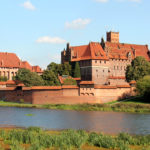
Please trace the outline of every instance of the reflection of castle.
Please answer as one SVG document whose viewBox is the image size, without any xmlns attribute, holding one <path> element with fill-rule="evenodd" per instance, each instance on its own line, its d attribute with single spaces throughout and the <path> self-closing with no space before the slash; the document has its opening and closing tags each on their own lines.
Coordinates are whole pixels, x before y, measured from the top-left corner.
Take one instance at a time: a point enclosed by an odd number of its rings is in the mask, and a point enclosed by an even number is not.
<svg viewBox="0 0 150 150">
<path fill-rule="evenodd" d="M 17 54 L 12 53 L 8 53 L 0 52 L 0 76 L 4 76 L 8 78 L 8 80 L 12 80 L 12 77 L 15 76 L 19 68 L 24 68 L 28 69 L 33 72 L 37 72 L 39 75 L 42 74 L 43 71 L 42 70 L 39 66 L 32 66 L 26 61 L 22 61 L 15 55 Z"/>
<path fill-rule="evenodd" d="M 61 54 L 61 61 L 62 63 L 67 62 L 69 61 L 74 62 L 78 61 L 80 63 L 81 75 L 81 80 L 88 81 L 93 81 L 95 85 L 96 84 L 103 85 L 125 85 L 127 84 L 125 80 L 125 71 L 128 64 L 130 64 L 133 59 L 138 56 L 142 56 L 146 58 L 146 60 L 150 61 L 150 53 L 148 49 L 148 45 L 141 45 L 129 44 L 119 43 L 119 32 L 107 32 L 107 39 L 106 43 L 102 38 L 101 43 L 94 42 L 90 42 L 88 45 L 78 46 L 69 46 L 69 44 L 67 44 L 67 46 L 66 50 L 62 51 Z"/>
</svg>

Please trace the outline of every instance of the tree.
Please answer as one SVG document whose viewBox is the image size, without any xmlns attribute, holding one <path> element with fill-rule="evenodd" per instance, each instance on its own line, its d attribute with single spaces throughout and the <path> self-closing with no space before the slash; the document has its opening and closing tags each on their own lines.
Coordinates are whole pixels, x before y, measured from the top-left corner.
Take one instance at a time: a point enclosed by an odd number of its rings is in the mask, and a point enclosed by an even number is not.
<svg viewBox="0 0 150 150">
<path fill-rule="evenodd" d="M 64 85 L 77 85 L 77 84 L 76 80 L 69 78 L 68 78 L 64 80 Z"/>
<path fill-rule="evenodd" d="M 60 85 L 60 83 L 54 72 L 51 70 L 45 70 L 42 76 L 43 79 L 45 83 L 45 85 L 53 86 Z"/>
<path fill-rule="evenodd" d="M 76 78 L 80 78 L 81 77 L 80 70 L 79 62 L 77 62 L 75 63 L 74 76 Z"/>
<path fill-rule="evenodd" d="M 150 63 L 147 61 L 146 60 L 144 57 L 140 56 L 138 57 L 136 57 L 131 63 L 131 65 L 127 66 L 126 73 L 126 79 L 129 83 L 131 80 L 135 80 L 136 81 L 143 78 L 144 76 L 149 75 L 150 75 Z"/>
<path fill-rule="evenodd" d="M 14 78 L 14 80 L 18 80 L 24 83 L 25 86 L 37 86 L 44 85 L 44 82 L 42 78 L 41 79 L 41 75 L 40 77 L 37 73 L 33 72 L 29 71 L 31 70 L 25 69 L 19 69 L 19 70 Z"/>
<path fill-rule="evenodd" d="M 52 70 L 50 71 L 54 72 L 55 75 L 58 76 L 58 74 L 61 75 L 71 75 L 72 71 L 71 65 L 68 63 L 67 62 L 63 64 L 57 64 L 53 62 L 51 63 L 47 66 L 47 70 Z"/>
<path fill-rule="evenodd" d="M 65 63 L 63 64 L 62 65 L 62 75 L 66 75 L 70 76 L 72 73 L 72 69 L 70 64 L 69 63 Z"/>
<path fill-rule="evenodd" d="M 137 81 L 136 86 L 137 91 L 139 95 L 144 96 L 145 100 L 150 102 L 150 76 L 145 76 L 145 77 Z"/>
<path fill-rule="evenodd" d="M 0 76 L 0 81 L 7 81 L 8 80 L 6 76 L 2 77 L 4 76 Z"/>
</svg>

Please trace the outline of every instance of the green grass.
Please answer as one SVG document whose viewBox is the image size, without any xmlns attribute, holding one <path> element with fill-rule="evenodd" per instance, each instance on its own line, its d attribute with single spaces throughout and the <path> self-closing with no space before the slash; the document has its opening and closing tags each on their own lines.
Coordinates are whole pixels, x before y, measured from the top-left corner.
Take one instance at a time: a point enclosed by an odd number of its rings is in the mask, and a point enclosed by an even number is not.
<svg viewBox="0 0 150 150">
<path fill-rule="evenodd" d="M 137 98 L 135 98 L 129 99 L 125 101 L 116 101 L 104 104 L 77 104 L 73 105 L 57 104 L 50 104 L 40 105 L 26 104 L 18 103 L 8 102 L 0 101 L 0 106 L 7 107 L 22 107 L 33 108 L 50 109 L 67 110 L 85 111 L 107 111 L 124 112 L 142 113 L 150 113 L 150 104 L 145 102 L 145 100 L 143 98 L 139 97 Z"/>
<path fill-rule="evenodd" d="M 139 135 L 135 135 L 133 136 L 126 133 L 121 133 L 115 136 L 102 134 L 103 133 L 97 133 L 93 132 L 89 133 L 83 130 L 76 130 L 68 129 L 70 130 L 59 131 L 59 134 L 52 134 L 37 127 L 30 127 L 26 129 L 22 129 L 4 130 L 0 130 L 0 139 L 6 144 L 10 145 L 11 149 L 14 150 L 24 150 L 23 144 L 27 144 L 29 146 L 27 150 L 45 150 L 49 148 L 58 148 L 62 150 L 83 149 L 81 148 L 85 145 L 89 145 L 100 148 L 114 149 L 121 150 L 130 150 L 130 146 L 134 146 L 147 147 L 150 145 L 150 135 L 145 135 L 141 136 Z"/>
</svg>

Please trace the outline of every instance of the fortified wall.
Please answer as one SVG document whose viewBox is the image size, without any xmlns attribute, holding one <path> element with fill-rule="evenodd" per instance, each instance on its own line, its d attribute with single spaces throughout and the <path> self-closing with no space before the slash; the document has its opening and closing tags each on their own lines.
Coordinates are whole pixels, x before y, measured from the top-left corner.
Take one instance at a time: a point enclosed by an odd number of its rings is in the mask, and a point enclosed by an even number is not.
<svg viewBox="0 0 150 150">
<path fill-rule="evenodd" d="M 24 87 L 20 86 L 14 87 L 1 87 L 0 90 L 0 99 L 3 100 L 13 102 L 20 102 L 22 99 L 25 103 L 38 104 L 79 104 L 88 103 L 92 104 L 97 103 L 104 103 L 109 102 L 120 99 L 121 98 L 125 96 L 132 95 L 133 93 L 133 87 L 129 86 L 108 86 L 97 86 L 91 83 L 87 84 L 81 84 L 80 87 L 76 86 L 48 86 Z"/>
</svg>

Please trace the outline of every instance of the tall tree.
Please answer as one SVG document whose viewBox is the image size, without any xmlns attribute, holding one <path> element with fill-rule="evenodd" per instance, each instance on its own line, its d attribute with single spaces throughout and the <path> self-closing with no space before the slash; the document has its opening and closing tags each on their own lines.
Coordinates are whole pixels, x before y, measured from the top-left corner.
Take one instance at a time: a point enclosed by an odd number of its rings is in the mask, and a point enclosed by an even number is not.
<svg viewBox="0 0 150 150">
<path fill-rule="evenodd" d="M 147 75 L 150 75 L 150 63 L 147 61 L 146 60 L 144 57 L 140 56 L 138 57 L 136 57 L 131 63 L 131 65 L 127 66 L 126 73 L 126 79 L 129 83 L 131 80 L 135 80 L 136 81 L 142 78 Z"/>
<path fill-rule="evenodd" d="M 77 62 L 75 63 L 74 76 L 76 78 L 80 78 L 81 76 L 80 69 L 79 62 Z"/>
<path fill-rule="evenodd" d="M 37 73 L 33 72 L 29 71 L 31 70 L 25 69 L 19 69 L 19 70 L 14 78 L 14 80 L 18 80 L 24 83 L 25 86 L 35 86 L 44 85 L 44 82 L 41 76 L 40 77 Z"/>
</svg>

